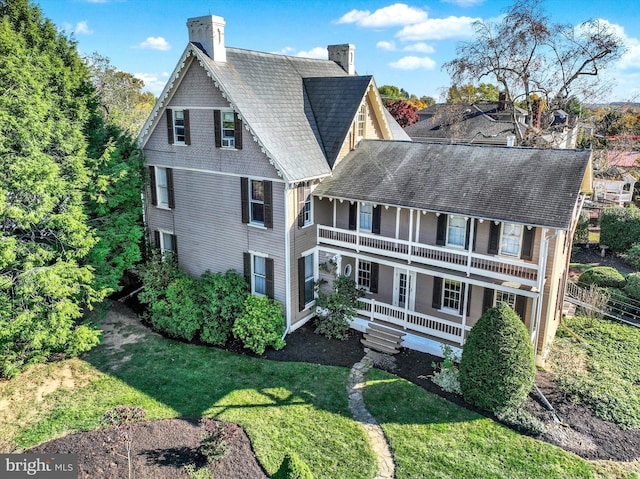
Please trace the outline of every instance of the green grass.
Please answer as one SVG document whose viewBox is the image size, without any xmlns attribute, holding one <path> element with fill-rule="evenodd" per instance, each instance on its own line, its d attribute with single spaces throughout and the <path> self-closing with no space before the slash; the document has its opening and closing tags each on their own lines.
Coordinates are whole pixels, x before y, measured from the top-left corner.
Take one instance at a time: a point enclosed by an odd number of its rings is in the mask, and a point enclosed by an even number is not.
<svg viewBox="0 0 640 479">
<path fill-rule="evenodd" d="M 29 447 L 68 432 L 95 429 L 104 411 L 120 404 L 144 406 L 148 419 L 210 416 L 238 423 L 247 431 L 259 461 L 271 475 L 276 471 L 286 453 L 294 452 L 309 466 L 316 478 L 373 478 L 376 472 L 376 462 L 362 427 L 353 420 L 348 408 L 346 389 L 348 369 L 300 363 L 274 362 L 246 357 L 211 348 L 189 345 L 148 334 L 116 350 L 101 345 L 81 358 L 35 367 L 9 381 L 0 382 L 0 450 L 7 452 Z M 443 400 L 408 382 L 374 369 L 365 391 L 365 398 L 370 411 L 381 423 L 389 440 L 397 466 L 397 478 L 450 477 L 593 477 L 598 467 L 550 445 L 517 434 L 483 417 Z M 57 387 L 45 390 L 44 385 L 53 383 Z M 128 333 L 140 333 L 129 328 Z"/>
<path fill-rule="evenodd" d="M 556 447 L 521 435 L 501 426 L 487 418 L 455 405 L 409 382 L 372 369 L 365 391 L 365 401 L 370 412 L 378 419 L 388 439 L 396 461 L 396 475 L 397 479 L 418 478 L 444 478 L 465 477 L 477 479 L 506 477 L 513 478 L 538 478 L 561 477 L 586 478 L 595 476 L 589 463 Z"/>
<path fill-rule="evenodd" d="M 616 423 L 625 428 L 640 429 L 640 329 L 608 320 L 589 319 L 578 316 L 563 320 L 565 325 L 586 341 L 586 345 L 580 346 L 574 337 L 560 329 L 549 359 L 555 378 L 564 390 L 573 398 L 586 404 L 602 419 Z M 562 364 L 574 364 L 582 362 L 581 368 L 563 368 Z"/>
</svg>

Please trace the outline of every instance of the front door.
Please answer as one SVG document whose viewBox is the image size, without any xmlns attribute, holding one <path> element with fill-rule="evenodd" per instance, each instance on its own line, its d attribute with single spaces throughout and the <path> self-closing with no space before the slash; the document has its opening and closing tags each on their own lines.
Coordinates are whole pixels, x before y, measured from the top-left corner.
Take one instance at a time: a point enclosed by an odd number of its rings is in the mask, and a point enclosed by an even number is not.
<svg viewBox="0 0 640 479">
<path fill-rule="evenodd" d="M 402 308 L 413 310 L 415 305 L 415 272 L 411 272 L 405 269 L 396 268 L 394 278 L 394 286 L 393 305 Z"/>
</svg>

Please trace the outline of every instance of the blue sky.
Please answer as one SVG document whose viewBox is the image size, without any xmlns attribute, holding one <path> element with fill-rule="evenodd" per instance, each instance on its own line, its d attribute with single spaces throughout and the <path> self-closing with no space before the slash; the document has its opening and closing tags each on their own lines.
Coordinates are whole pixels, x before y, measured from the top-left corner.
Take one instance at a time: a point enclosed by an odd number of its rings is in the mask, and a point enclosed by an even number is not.
<svg viewBox="0 0 640 479">
<path fill-rule="evenodd" d="M 188 42 L 187 18 L 208 15 L 223 16 L 226 22 L 225 38 L 226 46 L 326 59 L 326 46 L 330 44 L 351 43 L 355 45 L 355 64 L 358 74 L 373 74 L 378 85 L 395 85 L 419 96 L 428 95 L 440 100 L 450 83 L 448 76 L 441 68 L 443 63 L 454 58 L 457 43 L 472 40 L 471 21 L 497 19 L 512 2 L 508 0 L 425 0 L 414 2 L 330 0 L 246 0 L 242 1 L 164 0 L 37 0 L 45 16 L 76 39 L 81 54 L 99 53 L 110 58 L 113 66 L 144 79 L 147 90 L 159 94 Z M 545 8 L 554 23 L 577 24 L 590 19 L 601 19 L 609 22 L 626 43 L 628 51 L 609 74 L 607 81 L 615 85 L 610 96 L 601 101 L 640 100 L 640 2 L 633 0 L 546 0 Z"/>
</svg>

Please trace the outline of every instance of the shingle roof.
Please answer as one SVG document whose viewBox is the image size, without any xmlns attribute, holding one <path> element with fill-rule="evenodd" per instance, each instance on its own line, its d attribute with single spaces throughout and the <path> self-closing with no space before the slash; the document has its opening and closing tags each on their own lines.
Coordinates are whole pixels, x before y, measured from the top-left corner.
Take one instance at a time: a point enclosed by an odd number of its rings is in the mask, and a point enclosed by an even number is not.
<svg viewBox="0 0 640 479">
<path fill-rule="evenodd" d="M 305 78 L 303 82 L 320 135 L 329 165 L 333 166 L 363 98 L 372 79 L 372 76 L 350 76 L 346 77 L 321 77 Z"/>
<path fill-rule="evenodd" d="M 564 149 L 535 149 L 531 148 L 388 141 L 363 140 L 358 147 L 338 163 L 331 177 L 325 178 L 315 190 L 313 195 L 357 200 L 394 206 L 401 206 L 439 212 L 553 228 L 569 229 L 573 210 L 590 157 L 590 152 Z"/>
</svg>

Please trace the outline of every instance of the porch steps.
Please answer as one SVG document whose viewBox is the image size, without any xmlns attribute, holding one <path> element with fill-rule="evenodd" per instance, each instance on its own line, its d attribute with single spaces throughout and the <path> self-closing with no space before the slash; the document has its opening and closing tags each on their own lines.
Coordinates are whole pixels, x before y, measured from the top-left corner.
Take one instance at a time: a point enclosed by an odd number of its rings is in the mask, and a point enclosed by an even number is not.
<svg viewBox="0 0 640 479">
<path fill-rule="evenodd" d="M 402 337 L 405 335 L 403 332 L 373 323 L 369 323 L 367 330 L 363 333 L 364 338 L 360 340 L 362 344 L 372 350 L 388 354 L 395 354 L 399 353 L 402 341 Z"/>
</svg>

